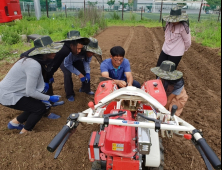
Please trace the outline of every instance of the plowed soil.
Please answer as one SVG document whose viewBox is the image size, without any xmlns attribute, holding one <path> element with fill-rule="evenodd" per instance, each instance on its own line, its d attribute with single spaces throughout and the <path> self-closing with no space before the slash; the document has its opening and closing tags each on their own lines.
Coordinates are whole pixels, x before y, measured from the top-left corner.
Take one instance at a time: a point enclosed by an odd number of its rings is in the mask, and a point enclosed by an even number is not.
<svg viewBox="0 0 222 170">
<path fill-rule="evenodd" d="M 48 152 L 46 148 L 55 135 L 59 132 L 64 125 L 69 114 L 80 112 L 87 109 L 87 103 L 94 98 L 78 91 L 80 84 L 79 79 L 73 75 L 74 89 L 76 93 L 76 102 L 69 102 L 64 98 L 65 94 L 63 84 L 63 73 L 59 70 L 55 73 L 54 93 L 63 96 L 62 100 L 66 101 L 64 105 L 53 108 L 51 111 L 62 116 L 59 120 L 51 120 L 44 118 L 38 123 L 33 131 L 25 135 L 19 135 L 17 130 L 7 130 L 7 123 L 22 112 L 17 111 L 0 106 L 0 169 L 3 170 L 44 169 L 62 169 L 85 170 L 90 170 L 91 164 L 88 159 L 88 144 L 91 132 L 98 129 L 98 125 L 93 125 L 81 124 L 74 135 L 68 141 L 58 159 L 53 160 L 54 154 Z M 218 54 L 218 49 L 211 49 L 192 42 L 192 46 L 189 50 L 183 57 L 178 69 L 184 73 L 185 83 L 185 87 L 189 96 L 189 99 L 181 116 L 185 120 L 194 126 L 198 129 L 202 129 L 205 137 L 208 143 L 221 159 L 221 150 L 221 58 Z M 103 51 L 103 59 L 109 58 L 110 54 L 109 51 L 111 47 L 118 45 L 123 46 L 127 52 L 126 57 L 130 60 L 132 72 L 135 79 L 142 83 L 148 80 L 155 79 L 155 75 L 150 70 L 151 67 L 155 67 L 159 55 L 164 41 L 164 33 L 162 28 L 128 27 L 110 27 L 96 36 Z M 175 136 L 173 139 L 163 138 L 163 144 L 165 148 L 165 170 L 205 170 L 206 167 L 198 152 L 190 141 Z M 94 92 L 98 86 L 100 73 L 99 64 L 94 57 L 91 63 L 92 89 Z M 12 64 L 0 65 L 0 81 L 12 66 Z"/>
</svg>

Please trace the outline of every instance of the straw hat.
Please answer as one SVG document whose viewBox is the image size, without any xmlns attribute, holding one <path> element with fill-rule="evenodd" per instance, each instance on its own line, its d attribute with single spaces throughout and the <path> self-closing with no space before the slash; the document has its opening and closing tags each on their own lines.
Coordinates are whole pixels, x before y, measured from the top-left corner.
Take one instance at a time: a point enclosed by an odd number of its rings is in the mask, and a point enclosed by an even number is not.
<svg viewBox="0 0 222 170">
<path fill-rule="evenodd" d="M 160 67 L 151 68 L 151 71 L 159 77 L 166 80 L 177 80 L 183 77 L 183 73 L 179 71 L 175 70 L 176 67 L 175 63 L 174 63 L 170 61 L 166 60 L 161 63 Z"/>
<path fill-rule="evenodd" d="M 97 39 L 90 37 L 89 39 L 90 41 L 88 45 L 86 47 L 86 51 L 92 52 L 99 55 L 102 55 L 102 51 L 100 47 L 99 48 Z"/>
<path fill-rule="evenodd" d="M 40 37 L 34 40 L 35 51 L 34 49 L 29 55 L 30 56 L 34 56 L 40 54 L 47 54 L 56 53 L 60 51 L 64 44 L 65 43 L 54 43 L 51 38 L 50 36 L 44 36 Z"/>
<path fill-rule="evenodd" d="M 67 37 L 68 38 L 60 42 L 64 42 L 78 40 L 82 39 L 83 41 L 83 45 L 88 45 L 90 41 L 88 38 L 85 38 L 80 36 L 80 32 L 78 31 L 73 30 L 73 31 L 68 32 Z"/>
<path fill-rule="evenodd" d="M 167 22 L 171 22 L 172 23 L 184 21 L 187 22 L 189 21 L 189 18 L 187 14 L 186 13 L 182 13 L 182 9 L 178 7 L 175 7 L 171 9 L 170 15 L 163 17 L 163 20 Z"/>
</svg>

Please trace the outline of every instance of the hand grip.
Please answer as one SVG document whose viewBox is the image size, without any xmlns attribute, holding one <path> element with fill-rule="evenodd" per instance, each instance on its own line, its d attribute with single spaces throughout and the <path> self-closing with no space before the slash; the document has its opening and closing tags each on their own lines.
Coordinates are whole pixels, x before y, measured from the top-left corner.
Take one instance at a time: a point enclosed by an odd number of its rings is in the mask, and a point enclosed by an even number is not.
<svg viewBox="0 0 222 170">
<path fill-rule="evenodd" d="M 60 144 L 64 138 L 69 132 L 70 130 L 70 126 L 69 128 L 66 124 L 59 133 L 58 133 L 47 147 L 47 150 L 51 152 L 54 152 Z"/>
<path fill-rule="evenodd" d="M 207 143 L 204 138 L 202 138 L 197 141 L 197 142 L 205 154 L 212 166 L 216 169 L 221 169 L 221 162 L 215 153 Z"/>
<path fill-rule="evenodd" d="M 178 106 L 177 105 L 173 105 L 172 108 L 171 112 L 171 116 L 174 116 L 178 108 Z"/>
</svg>

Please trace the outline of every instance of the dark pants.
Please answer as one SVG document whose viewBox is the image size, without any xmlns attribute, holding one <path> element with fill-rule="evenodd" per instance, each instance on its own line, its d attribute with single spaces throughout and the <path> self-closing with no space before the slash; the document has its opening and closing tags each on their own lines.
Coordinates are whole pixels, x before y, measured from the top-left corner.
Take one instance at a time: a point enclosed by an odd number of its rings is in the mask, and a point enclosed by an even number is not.
<svg viewBox="0 0 222 170">
<path fill-rule="evenodd" d="M 157 63 L 157 67 L 159 67 L 163 61 L 167 60 L 171 61 L 175 63 L 176 67 L 175 69 L 177 69 L 177 67 L 179 63 L 181 60 L 182 56 L 171 56 L 166 54 L 162 51 L 160 55 Z"/>
<path fill-rule="evenodd" d="M 139 81 L 133 80 L 133 82 L 132 86 L 136 87 L 140 89 L 141 88 L 141 84 L 138 82 Z"/>
<path fill-rule="evenodd" d="M 60 67 L 64 74 L 64 85 L 67 99 L 68 98 L 71 96 L 75 96 L 75 93 L 73 89 L 74 85 L 73 87 L 72 74 L 64 65 L 64 63 L 63 61 Z M 80 60 L 75 62 L 74 61 L 73 65 L 77 70 L 85 76 L 86 75 L 86 71 L 85 73 L 83 62 Z M 90 92 L 90 81 L 86 82 L 84 82 L 83 81 L 82 86 L 81 88 L 82 92 L 86 92 L 86 93 Z"/>
<path fill-rule="evenodd" d="M 24 127 L 25 130 L 31 131 L 34 127 L 39 121 L 45 113 L 47 110 L 45 104 L 44 104 L 39 100 L 33 99 L 35 98 L 27 97 L 22 97 L 16 104 L 16 105 L 11 106 L 7 106 L 7 107 L 18 110 L 23 111 L 24 111 L 22 114 L 17 117 L 17 121 L 21 123 L 27 122 L 26 123 Z"/>
</svg>

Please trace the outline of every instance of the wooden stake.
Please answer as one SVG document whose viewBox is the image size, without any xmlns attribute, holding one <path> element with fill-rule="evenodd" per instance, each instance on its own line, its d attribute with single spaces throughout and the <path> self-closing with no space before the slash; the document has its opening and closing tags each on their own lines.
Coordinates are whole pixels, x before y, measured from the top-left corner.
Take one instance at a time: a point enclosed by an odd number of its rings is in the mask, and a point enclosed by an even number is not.
<svg viewBox="0 0 222 170">
<path fill-rule="evenodd" d="M 30 18 L 30 13 L 29 4 L 27 4 L 28 10 L 28 14 Z"/>
<path fill-rule="evenodd" d="M 124 7 L 124 0 L 122 2 L 122 19 L 123 21 L 123 17 Z"/>
<path fill-rule="evenodd" d="M 218 21 L 219 23 L 221 11 L 221 7 L 219 11 Z"/>
<path fill-rule="evenodd" d="M 163 0 L 162 0 L 161 5 L 160 18 L 159 22 L 161 22 L 162 16 L 163 4 Z"/>
<path fill-rule="evenodd" d="M 65 9 L 66 19 L 67 17 L 67 8 L 65 4 Z"/>
<path fill-rule="evenodd" d="M 141 12 L 141 21 L 143 17 L 142 18 L 143 7 L 142 5 Z"/>
<path fill-rule="evenodd" d="M 200 9 L 199 14 L 198 21 L 199 23 L 200 19 L 202 8 L 203 4 L 203 0 L 202 0 Z"/>
<path fill-rule="evenodd" d="M 46 1 L 46 6 L 47 16 L 49 19 L 48 8 L 48 4 L 47 0 Z"/>
<path fill-rule="evenodd" d="M 85 13 L 85 9 L 86 3 L 85 5 L 85 0 L 84 1 L 84 11 Z"/>
</svg>

